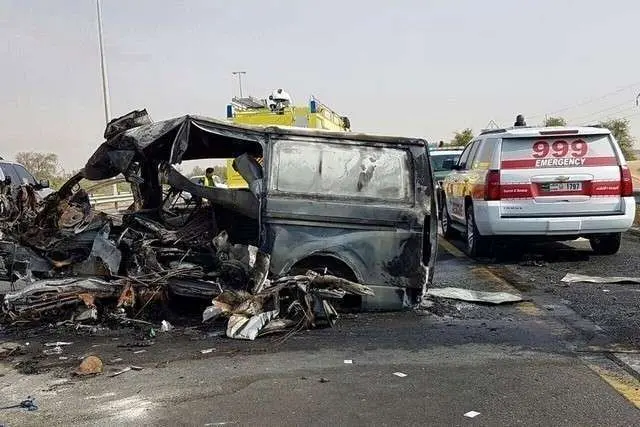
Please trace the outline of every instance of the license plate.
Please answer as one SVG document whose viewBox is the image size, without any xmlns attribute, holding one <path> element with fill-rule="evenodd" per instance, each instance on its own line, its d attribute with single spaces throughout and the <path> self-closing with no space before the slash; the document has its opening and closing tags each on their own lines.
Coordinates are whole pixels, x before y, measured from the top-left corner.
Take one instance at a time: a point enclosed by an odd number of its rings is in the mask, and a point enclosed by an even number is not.
<svg viewBox="0 0 640 427">
<path fill-rule="evenodd" d="M 576 191 L 574 192 L 582 191 L 582 182 L 567 182 L 565 183 L 551 183 L 543 184 L 542 187 L 543 191 L 550 192 L 567 192 L 567 191 L 571 192 Z"/>
</svg>

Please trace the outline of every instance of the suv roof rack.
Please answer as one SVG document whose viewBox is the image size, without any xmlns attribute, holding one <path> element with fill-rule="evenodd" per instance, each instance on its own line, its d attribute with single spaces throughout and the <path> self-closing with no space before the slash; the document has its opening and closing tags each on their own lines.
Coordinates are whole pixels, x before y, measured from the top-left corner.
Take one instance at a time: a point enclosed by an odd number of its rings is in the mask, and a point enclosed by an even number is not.
<svg viewBox="0 0 640 427">
<path fill-rule="evenodd" d="M 507 131 L 507 129 L 505 128 L 501 128 L 499 129 L 485 129 L 480 132 L 480 135 L 492 134 L 503 133 Z"/>
</svg>

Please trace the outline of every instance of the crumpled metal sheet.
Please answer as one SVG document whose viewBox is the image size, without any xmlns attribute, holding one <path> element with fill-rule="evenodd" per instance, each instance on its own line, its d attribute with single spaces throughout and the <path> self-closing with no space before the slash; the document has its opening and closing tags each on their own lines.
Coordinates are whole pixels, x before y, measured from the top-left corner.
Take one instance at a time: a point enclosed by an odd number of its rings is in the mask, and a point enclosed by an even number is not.
<svg viewBox="0 0 640 427">
<path fill-rule="evenodd" d="M 562 282 L 569 283 L 586 283 L 609 284 L 617 284 L 629 283 L 640 284 L 640 277 L 605 277 L 591 276 L 571 273 L 567 273 L 561 280 Z"/>
<path fill-rule="evenodd" d="M 284 331 L 293 327 L 308 328 L 319 326 L 318 320 L 333 328 L 338 318 L 338 313 L 330 302 L 324 298 L 339 299 L 347 294 L 372 295 L 373 291 L 366 286 L 333 276 L 323 275 L 310 271 L 306 275 L 290 276 L 280 278 L 269 282 L 269 287 L 257 294 L 241 291 L 226 290 L 212 301 L 212 305 L 206 308 L 203 314 L 203 323 L 224 316 L 228 316 L 227 335 L 231 338 L 254 340 L 257 336 Z"/>
<path fill-rule="evenodd" d="M 265 139 L 263 132 L 244 128 L 240 129 L 218 120 L 195 116 L 184 116 L 163 121 L 150 123 L 135 127 L 119 132 L 119 129 L 109 134 L 117 133 L 99 147 L 86 163 L 84 170 L 85 176 L 92 180 L 109 179 L 128 171 L 136 160 L 153 159 L 160 162 L 165 161 L 175 164 L 185 160 L 204 158 L 215 148 L 221 158 L 234 158 L 246 152 L 246 145 L 242 142 L 259 142 Z M 261 153 L 256 150 L 247 154 L 259 156 Z M 220 144 L 221 137 L 227 139 L 224 144 Z"/>
<path fill-rule="evenodd" d="M 522 296 L 504 292 L 493 292 L 479 291 L 467 289 L 451 287 L 446 287 L 444 288 L 432 288 L 427 290 L 427 296 L 450 299 L 460 300 L 469 302 L 473 302 L 493 304 L 514 303 L 524 301 Z"/>
<path fill-rule="evenodd" d="M 42 280 L 35 282 L 16 292 L 7 293 L 4 298 L 3 311 L 15 315 L 23 313 L 41 313 L 67 305 L 75 305 L 82 302 L 80 295 L 88 293 L 103 297 L 116 296 L 121 288 L 116 282 L 108 282 L 93 278 L 83 279 L 77 278 Z"/>
<path fill-rule="evenodd" d="M 278 310 L 263 312 L 250 317 L 239 314 L 235 314 L 231 316 L 227 324 L 226 335 L 230 338 L 248 340 L 254 340 L 258 336 L 260 332 L 270 321 L 278 316 Z"/>
<path fill-rule="evenodd" d="M 114 276 L 118 274 L 122 259 L 122 255 L 120 251 L 109 237 L 110 233 L 110 227 L 108 223 L 95 237 L 89 257 L 84 261 L 76 266 L 74 269 L 78 274 L 90 276 L 94 275 L 99 276 L 103 276 L 102 266 L 106 267 L 106 276 Z"/>
</svg>

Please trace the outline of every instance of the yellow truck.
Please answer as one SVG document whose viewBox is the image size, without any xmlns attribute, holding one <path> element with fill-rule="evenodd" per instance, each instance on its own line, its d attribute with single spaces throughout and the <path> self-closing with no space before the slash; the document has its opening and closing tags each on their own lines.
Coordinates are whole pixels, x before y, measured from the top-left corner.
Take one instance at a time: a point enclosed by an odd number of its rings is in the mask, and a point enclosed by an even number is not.
<svg viewBox="0 0 640 427">
<path fill-rule="evenodd" d="M 265 126 L 278 126 L 299 127 L 341 131 L 350 131 L 350 122 L 348 118 L 337 113 L 312 96 L 307 106 L 293 106 L 289 95 L 281 89 L 276 89 L 267 99 L 258 99 L 253 97 L 243 98 L 234 97 L 231 103 L 227 105 L 226 117 L 228 121 L 237 124 Z M 226 183 L 229 188 L 247 188 L 248 184 L 232 167 L 233 159 L 226 159 Z M 257 159 L 261 163 L 262 159 Z"/>
</svg>

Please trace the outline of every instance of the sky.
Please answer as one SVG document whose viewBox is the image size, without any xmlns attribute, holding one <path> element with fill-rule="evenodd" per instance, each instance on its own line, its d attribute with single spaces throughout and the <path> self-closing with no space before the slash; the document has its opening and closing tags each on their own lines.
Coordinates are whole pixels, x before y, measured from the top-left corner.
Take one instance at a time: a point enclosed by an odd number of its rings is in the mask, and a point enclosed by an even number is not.
<svg viewBox="0 0 640 427">
<path fill-rule="evenodd" d="M 470 126 L 476 133 L 494 120 L 500 126 L 511 126 L 517 113 L 524 113 L 529 125 L 541 122 L 546 114 L 564 116 L 573 124 L 586 124 L 609 118 L 629 118 L 635 135 L 640 137 L 640 109 L 635 102 L 640 89 L 640 58 L 635 35 L 640 2 L 633 0 L 596 1 L 546 0 L 527 1 L 427 0 L 324 0 L 313 2 L 279 0 L 102 0 L 103 25 L 112 117 L 145 107 L 155 121 L 190 113 L 224 119 L 226 105 L 239 89 L 232 71 L 245 70 L 244 93 L 263 98 L 275 88 L 287 89 L 296 104 L 305 104 L 312 95 L 350 119 L 353 131 L 422 137 L 430 141 L 450 140 L 454 132 Z M 78 169 L 102 141 L 105 122 L 102 95 L 95 0 L 0 0 L 0 126 L 3 141 L 0 156 L 11 159 L 19 151 L 56 152 L 65 171 Z"/>
</svg>

